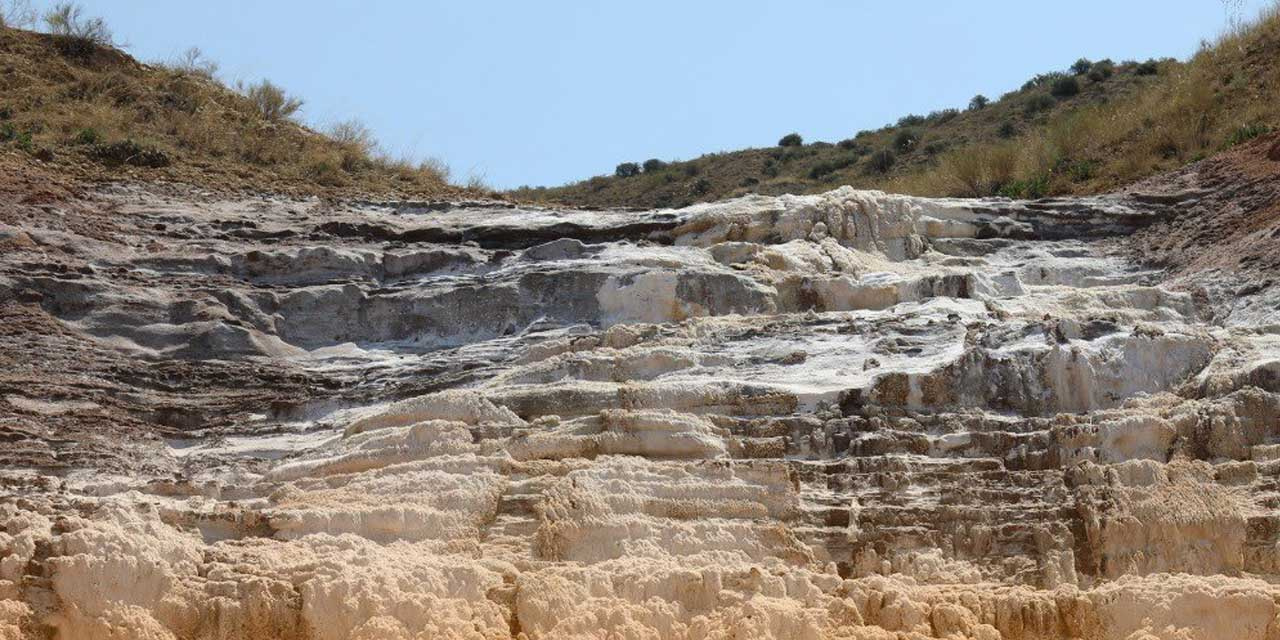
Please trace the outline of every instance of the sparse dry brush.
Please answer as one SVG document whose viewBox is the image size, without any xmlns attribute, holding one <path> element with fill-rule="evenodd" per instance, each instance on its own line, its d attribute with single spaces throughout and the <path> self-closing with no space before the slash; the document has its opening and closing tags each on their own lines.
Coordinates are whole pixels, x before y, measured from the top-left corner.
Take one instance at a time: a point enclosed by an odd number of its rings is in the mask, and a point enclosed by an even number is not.
<svg viewBox="0 0 1280 640">
<path fill-rule="evenodd" d="M 196 47 L 155 66 L 141 64 L 114 48 L 110 29 L 102 19 L 87 16 L 78 5 L 63 2 L 44 15 L 47 35 L 11 28 L 33 24 L 34 14 L 23 0 L 0 0 L 0 17 L 9 28 L 0 29 L 0 66 L 13 72 L 0 77 L 0 152 L 15 150 L 79 174 L 113 178 L 123 173 L 143 178 L 158 177 L 214 186 L 305 192 L 338 188 L 364 193 L 385 192 L 444 196 L 458 191 L 447 183 L 448 171 L 441 161 L 415 162 L 389 159 L 380 151 L 371 131 L 357 121 L 338 123 L 322 134 L 294 121 L 303 102 L 267 80 L 231 90 L 217 78 L 218 66 Z"/>
<path fill-rule="evenodd" d="M 346 172 L 353 173 L 367 169 L 371 166 L 370 159 L 377 149 L 377 142 L 371 130 L 359 121 L 353 119 L 333 124 L 327 131 L 328 135 L 338 145 L 340 158 L 339 165 Z"/>
<path fill-rule="evenodd" d="M 29 0 L 0 0 L 0 27 L 27 28 L 34 26 L 38 15 Z"/>
<path fill-rule="evenodd" d="M 175 58 L 167 67 L 177 73 L 202 77 L 209 80 L 215 80 L 220 65 L 206 57 L 202 50 L 197 47 L 191 47 Z"/>
<path fill-rule="evenodd" d="M 80 57 L 89 57 L 99 49 L 113 46 L 113 35 L 102 18 L 85 16 L 82 7 L 73 3 L 62 2 L 55 5 L 44 17 L 45 22 L 59 47 L 65 55 Z"/>
<path fill-rule="evenodd" d="M 293 117 L 305 105 L 303 100 L 289 95 L 281 88 L 268 80 L 264 79 L 256 83 L 240 86 L 241 90 L 262 117 L 271 122 L 278 122 Z"/>
</svg>

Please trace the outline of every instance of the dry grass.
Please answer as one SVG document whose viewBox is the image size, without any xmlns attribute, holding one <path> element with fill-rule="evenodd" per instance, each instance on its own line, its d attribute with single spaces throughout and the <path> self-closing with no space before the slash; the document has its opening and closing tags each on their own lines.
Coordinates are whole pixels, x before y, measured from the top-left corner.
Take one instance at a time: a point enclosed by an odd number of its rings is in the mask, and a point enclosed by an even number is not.
<svg viewBox="0 0 1280 640">
<path fill-rule="evenodd" d="M 87 179 L 130 179 L 179 181 L 208 187 L 320 194 L 393 194 L 416 197 L 453 197 L 477 195 L 447 184 L 447 169 L 438 161 L 425 164 L 387 159 L 366 127 L 354 121 L 334 125 L 326 136 L 289 119 L 301 108 L 301 101 L 266 81 L 246 87 L 243 94 L 218 82 L 217 67 L 196 48 L 167 63 L 146 66 L 105 43 L 111 38 L 105 24 L 87 17 L 72 5 L 54 10 L 50 35 L 0 27 L 0 81 L 0 154 L 19 154 L 36 157 L 49 168 Z M 68 49 L 67 38 L 88 38 L 93 46 Z M 121 164 L 103 162 L 107 157 L 125 159 Z M 139 151 L 121 156 L 119 149 Z"/>
<path fill-rule="evenodd" d="M 1016 167 L 1000 187 L 973 188 L 975 175 L 984 175 L 994 170 L 989 164 L 994 145 L 972 145 L 941 161 L 937 170 L 945 179 L 928 180 L 929 172 L 922 172 L 918 179 L 899 183 L 905 190 L 926 195 L 975 195 L 1001 191 L 1013 196 L 1033 196 L 1048 193 L 1088 193 L 1107 189 L 1194 161 L 1280 125 L 1280 5 L 1273 5 L 1253 22 L 1240 24 L 1217 40 L 1205 46 L 1186 63 L 1163 62 L 1159 83 L 1104 104 L 1053 114 L 1040 129 L 1025 134 L 1015 142 L 1022 151 Z M 1043 191 L 1029 190 L 1034 185 L 1044 186 Z M 1008 170 L 1002 159 L 999 173 Z"/>
</svg>

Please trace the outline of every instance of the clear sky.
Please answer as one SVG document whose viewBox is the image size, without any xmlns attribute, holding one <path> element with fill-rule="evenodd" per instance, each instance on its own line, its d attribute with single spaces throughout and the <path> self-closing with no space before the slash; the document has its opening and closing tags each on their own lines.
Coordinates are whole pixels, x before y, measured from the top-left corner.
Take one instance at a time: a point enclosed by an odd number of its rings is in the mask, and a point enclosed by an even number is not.
<svg viewBox="0 0 1280 640">
<path fill-rule="evenodd" d="M 835 141 L 914 113 L 965 105 L 976 92 L 995 98 L 1039 72 L 1065 68 L 1079 57 L 1125 59 L 1188 55 L 1227 26 L 1228 12 L 1221 0 L 924 1 L 748 0 L 256 0 L 80 0 L 90 14 L 102 16 L 134 55 L 146 61 L 168 59 L 195 45 L 221 64 L 224 80 L 268 78 L 307 100 L 302 119 L 316 127 L 355 116 L 367 124 L 393 153 L 439 157 L 452 166 L 456 177 L 478 172 L 493 186 L 554 185 L 612 171 L 616 163 L 650 158 L 687 159 L 708 152 L 769 145 L 793 129 L 809 140 Z M 1267 0 L 1242 0 L 1243 14 L 1251 17 Z"/>
</svg>

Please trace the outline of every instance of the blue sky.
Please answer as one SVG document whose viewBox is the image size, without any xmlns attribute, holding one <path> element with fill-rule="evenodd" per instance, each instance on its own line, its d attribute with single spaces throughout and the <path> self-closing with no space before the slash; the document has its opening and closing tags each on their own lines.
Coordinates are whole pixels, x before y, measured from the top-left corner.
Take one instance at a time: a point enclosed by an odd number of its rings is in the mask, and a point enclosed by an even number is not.
<svg viewBox="0 0 1280 640">
<path fill-rule="evenodd" d="M 835 141 L 909 114 L 965 105 L 976 92 L 995 97 L 1040 72 L 1064 68 L 1079 57 L 1124 59 L 1188 55 L 1226 27 L 1228 13 L 1220 0 L 929 1 L 907 0 L 878 1 L 792 0 L 787 2 L 663 0 L 272 1 L 81 0 L 89 14 L 103 16 L 134 55 L 148 61 L 167 59 L 194 45 L 220 63 L 225 80 L 268 78 L 307 100 L 302 119 L 317 126 L 354 117 L 366 122 L 393 153 L 440 157 L 461 177 L 475 171 L 493 186 L 554 185 L 612 171 L 616 163 L 650 158 L 687 159 L 707 152 L 768 145 L 793 129 L 809 140 Z M 1243 0 L 1243 13 L 1251 17 L 1266 0 Z"/>
</svg>

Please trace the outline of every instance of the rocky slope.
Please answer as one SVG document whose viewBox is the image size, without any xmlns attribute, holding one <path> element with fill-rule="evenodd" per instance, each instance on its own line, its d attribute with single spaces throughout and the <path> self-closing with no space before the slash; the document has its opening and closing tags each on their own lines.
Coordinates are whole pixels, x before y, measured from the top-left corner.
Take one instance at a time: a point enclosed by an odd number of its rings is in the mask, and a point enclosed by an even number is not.
<svg viewBox="0 0 1280 640">
<path fill-rule="evenodd" d="M 467 203 L 329 202 L 265 197 L 231 200 L 185 189 L 116 185 L 73 197 L 34 193 L 4 203 L 0 242 L 0 638 L 304 639 L 565 638 L 1280 638 L 1280 292 L 1259 269 L 1198 268 L 1161 237 L 1205 222 L 1186 217 L 1214 194 L 1243 193 L 1260 181 L 1213 182 L 1206 166 L 1111 196 L 1039 201 L 920 199 L 845 188 L 819 195 L 746 198 L 676 210 L 592 212 Z M 1247 208 L 1268 208 L 1276 198 L 1256 195 Z M 1230 252 L 1268 252 L 1263 239 Z M 1277 234 L 1274 217 L 1249 233 Z"/>
</svg>

